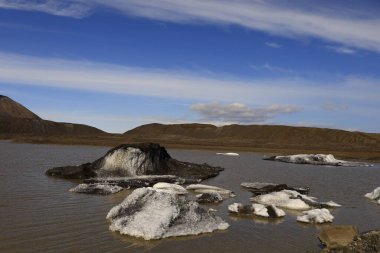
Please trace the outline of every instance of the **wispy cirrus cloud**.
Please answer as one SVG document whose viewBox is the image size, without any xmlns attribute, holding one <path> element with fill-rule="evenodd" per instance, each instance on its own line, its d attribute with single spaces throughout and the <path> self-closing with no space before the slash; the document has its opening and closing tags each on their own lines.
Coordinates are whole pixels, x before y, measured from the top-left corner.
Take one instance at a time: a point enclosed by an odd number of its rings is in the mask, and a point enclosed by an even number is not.
<svg viewBox="0 0 380 253">
<path fill-rule="evenodd" d="M 272 105 L 265 107 L 260 107 L 256 108 L 250 107 L 248 105 L 240 103 L 223 104 L 217 103 L 198 103 L 191 106 L 191 110 L 200 114 L 203 120 L 210 121 L 222 122 L 231 124 L 232 123 L 241 123 L 245 124 L 258 123 L 262 123 L 266 122 L 271 119 L 280 114 L 286 114 L 293 113 L 301 111 L 301 107 L 286 105 Z"/>
<path fill-rule="evenodd" d="M 326 48 L 337 53 L 341 54 L 345 54 L 352 55 L 357 53 L 357 51 L 351 48 L 344 46 L 326 46 Z"/>
<path fill-rule="evenodd" d="M 6 53 L 0 52 L 0 83 L 17 85 L 19 84 L 26 85 L 52 87 L 75 90 L 136 95 L 154 97 L 192 100 L 251 103 L 253 101 L 258 104 L 293 104 L 295 100 L 300 103 L 312 100 L 329 101 L 338 101 L 343 100 L 361 102 L 380 101 L 380 80 L 361 76 L 348 76 L 338 80 L 310 80 L 303 78 L 282 77 L 276 78 L 244 79 L 217 73 L 202 73 L 176 69 L 161 69 L 139 68 L 80 60 L 71 60 L 56 58 L 48 58 Z"/>
<path fill-rule="evenodd" d="M 303 37 L 317 38 L 336 43 L 352 48 L 357 48 L 380 52 L 380 19 L 377 15 L 373 15 L 369 11 L 353 12 L 348 8 L 340 7 L 334 9 L 334 15 L 331 15 L 331 8 L 322 5 L 306 6 L 301 2 L 293 3 L 288 1 L 286 6 L 283 2 L 274 0 L 270 1 L 222 0 L 157 0 L 153 1 L 147 0 L 61 0 L 0 0 L 0 8 L 45 12 L 54 15 L 78 18 L 82 18 L 104 8 L 112 9 L 124 14 L 162 21 L 181 23 L 204 23 L 220 25 L 239 25 L 254 30 L 263 31 L 271 34 L 290 38 Z"/>
<path fill-rule="evenodd" d="M 277 49 L 282 47 L 283 46 L 279 44 L 274 42 L 265 42 L 265 45 L 272 48 L 276 48 Z"/>
</svg>

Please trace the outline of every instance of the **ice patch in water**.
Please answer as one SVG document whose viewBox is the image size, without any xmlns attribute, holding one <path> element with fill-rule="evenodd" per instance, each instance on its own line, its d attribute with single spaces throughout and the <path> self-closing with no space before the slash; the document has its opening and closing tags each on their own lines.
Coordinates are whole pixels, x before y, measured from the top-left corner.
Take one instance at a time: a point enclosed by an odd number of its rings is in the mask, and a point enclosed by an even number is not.
<svg viewBox="0 0 380 253">
<path fill-rule="evenodd" d="M 94 183 L 96 184 L 79 184 L 79 185 L 75 187 L 70 189 L 69 191 L 79 193 L 98 194 L 104 194 L 102 195 L 113 194 L 119 192 L 122 190 L 123 190 L 123 188 L 116 185 L 102 184 Z"/>
<path fill-rule="evenodd" d="M 163 182 L 158 182 L 160 183 L 157 183 L 152 187 L 160 191 L 173 192 L 171 193 L 180 194 L 186 194 L 188 193 L 186 189 L 185 188 L 181 186 L 176 184 L 172 184 Z"/>
<path fill-rule="evenodd" d="M 112 208 L 106 218 L 111 220 L 110 230 L 114 231 L 118 231 L 122 234 L 143 238 L 147 240 L 157 239 L 175 236 L 194 235 L 211 232 L 218 230 L 226 230 L 230 225 L 224 221 L 219 217 L 208 211 L 202 208 L 195 202 L 187 200 L 185 196 L 180 195 L 168 192 L 161 192 L 153 188 L 139 188 L 134 191 L 120 204 Z"/>
<path fill-rule="evenodd" d="M 371 164 L 356 162 L 351 162 L 337 159 L 331 154 L 325 155 L 327 154 L 296 154 L 298 155 L 279 156 L 275 156 L 269 159 L 272 160 L 279 161 L 283 162 L 299 164 L 307 164 L 322 165 L 343 166 L 372 166 Z"/>
<path fill-rule="evenodd" d="M 380 187 L 378 187 L 371 192 L 364 195 L 365 197 L 370 199 L 372 200 L 376 200 L 379 205 L 380 203 Z"/>
<path fill-rule="evenodd" d="M 307 223 L 321 223 L 332 222 L 334 218 L 331 214 L 329 210 L 324 208 L 322 209 L 315 209 L 303 212 L 303 215 L 297 217 L 297 221 Z"/>
<path fill-rule="evenodd" d="M 235 197 L 235 195 L 232 191 L 214 186 L 207 185 L 201 184 L 192 184 L 186 187 L 187 190 L 192 190 L 197 193 L 218 193 L 224 197 Z"/>
</svg>

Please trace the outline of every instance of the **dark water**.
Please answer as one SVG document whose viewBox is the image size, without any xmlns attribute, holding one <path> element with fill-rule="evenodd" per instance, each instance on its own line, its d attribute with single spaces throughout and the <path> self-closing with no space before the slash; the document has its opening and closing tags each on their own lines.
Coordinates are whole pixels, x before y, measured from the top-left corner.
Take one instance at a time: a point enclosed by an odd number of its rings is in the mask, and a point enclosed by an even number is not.
<svg viewBox="0 0 380 253">
<path fill-rule="evenodd" d="M 98 196 L 72 193 L 67 190 L 74 186 L 79 182 L 56 179 L 47 177 L 43 173 L 49 168 L 63 165 L 78 164 L 94 160 L 106 152 L 108 148 L 90 147 L 78 147 L 51 145 L 14 144 L 0 141 L 0 253 L 25 252 L 204 252 L 273 252 L 290 253 L 318 251 L 319 244 L 317 235 L 322 226 L 304 225 L 296 222 L 296 213 L 288 213 L 285 218 L 271 223 L 264 219 L 236 218 L 228 214 L 227 205 L 234 202 L 249 203 L 250 193 L 240 187 L 240 183 L 246 181 L 257 181 L 281 183 L 311 187 L 310 195 L 315 196 L 322 200 L 334 200 L 344 206 L 331 212 L 336 218 L 333 224 L 352 224 L 357 226 L 360 231 L 375 229 L 380 227 L 380 206 L 361 196 L 380 185 L 380 166 L 365 168 L 324 167 L 305 165 L 295 165 L 261 160 L 261 154 L 243 153 L 238 157 L 217 156 L 214 152 L 169 150 L 171 155 L 180 160 L 196 162 L 206 162 L 226 168 L 218 177 L 205 181 L 203 183 L 223 187 L 234 191 L 238 196 L 217 205 L 210 205 L 231 225 L 228 230 L 204 235 L 178 238 L 149 242 L 117 234 L 108 230 L 109 223 L 105 217 L 110 208 L 122 201 L 129 192 L 125 191 L 111 196 Z"/>
</svg>

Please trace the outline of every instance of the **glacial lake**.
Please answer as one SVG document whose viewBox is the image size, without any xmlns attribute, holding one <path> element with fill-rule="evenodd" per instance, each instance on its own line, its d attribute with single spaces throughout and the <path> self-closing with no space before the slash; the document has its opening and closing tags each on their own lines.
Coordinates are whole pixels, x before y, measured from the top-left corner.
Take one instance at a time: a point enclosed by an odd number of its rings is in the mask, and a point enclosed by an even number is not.
<svg viewBox="0 0 380 253">
<path fill-rule="evenodd" d="M 304 165 L 298 165 L 262 160 L 262 154 L 242 153 L 237 157 L 221 156 L 209 151 L 169 150 L 170 155 L 179 160 L 201 163 L 205 162 L 226 168 L 216 177 L 202 183 L 223 187 L 234 191 L 238 195 L 219 204 L 205 205 L 218 210 L 217 214 L 231 224 L 228 230 L 209 234 L 152 241 L 145 241 L 111 232 L 108 228 L 110 223 L 105 218 L 109 210 L 123 200 L 131 192 L 126 190 L 114 195 L 103 196 L 72 193 L 67 190 L 77 185 L 79 181 L 71 181 L 47 177 L 44 173 L 49 168 L 58 166 L 79 164 L 95 160 L 104 154 L 110 148 L 102 147 L 21 144 L 0 141 L 0 252 L 8 253 L 23 252 L 143 252 L 228 252 L 293 253 L 318 252 L 319 248 L 318 234 L 321 228 L 328 225 L 307 225 L 296 222 L 297 212 L 290 212 L 282 219 L 271 220 L 249 217 L 239 218 L 228 213 L 227 206 L 234 202 L 248 203 L 252 194 L 240 186 L 240 182 L 252 182 L 256 181 L 280 183 L 297 186 L 307 186 L 311 188 L 310 195 L 324 201 L 332 200 L 344 206 L 331 211 L 335 218 L 333 224 L 347 224 L 357 226 L 360 232 L 380 228 L 380 206 L 363 197 L 365 193 L 369 192 L 380 185 L 380 164 L 370 167 L 335 167 Z"/>
</svg>

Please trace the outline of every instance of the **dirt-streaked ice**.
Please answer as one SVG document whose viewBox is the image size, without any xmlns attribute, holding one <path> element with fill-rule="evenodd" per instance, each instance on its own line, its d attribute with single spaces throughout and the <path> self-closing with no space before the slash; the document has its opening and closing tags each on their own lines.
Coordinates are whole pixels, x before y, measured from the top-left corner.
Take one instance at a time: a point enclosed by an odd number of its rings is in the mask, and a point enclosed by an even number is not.
<svg viewBox="0 0 380 253">
<path fill-rule="evenodd" d="M 212 232 L 216 230 L 226 230 L 230 225 L 224 221 L 219 217 L 201 207 L 195 201 L 190 201 L 184 196 L 169 192 L 163 192 L 150 187 L 148 188 L 139 188 L 134 191 L 120 204 L 112 208 L 106 217 L 111 221 L 110 230 L 119 232 L 122 234 L 143 238 L 146 240 L 158 239 L 176 236 L 195 235 Z"/>
<path fill-rule="evenodd" d="M 113 194 L 121 191 L 123 188 L 116 185 L 104 184 L 99 184 L 96 183 L 92 184 L 79 184 L 79 185 L 75 187 L 70 189 L 69 191 L 79 193 L 98 194 L 106 195 L 111 194 Z"/>
</svg>

